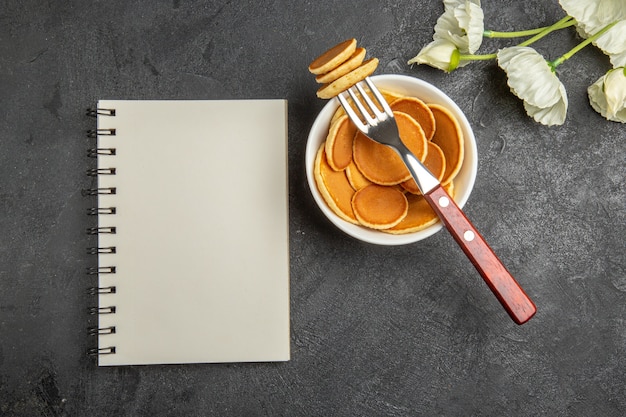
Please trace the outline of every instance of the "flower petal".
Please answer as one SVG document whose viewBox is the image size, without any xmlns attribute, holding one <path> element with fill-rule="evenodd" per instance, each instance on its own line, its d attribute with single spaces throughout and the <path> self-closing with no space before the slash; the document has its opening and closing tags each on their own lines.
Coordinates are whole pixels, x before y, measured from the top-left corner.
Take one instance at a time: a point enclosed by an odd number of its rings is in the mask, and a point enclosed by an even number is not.
<svg viewBox="0 0 626 417">
<path fill-rule="evenodd" d="M 452 10 L 458 7 L 463 4 L 467 0 L 443 0 L 445 10 Z"/>
<path fill-rule="evenodd" d="M 507 74 L 507 82 L 512 92 L 519 98 L 523 100 L 526 112 L 538 122 L 548 125 L 562 124 L 565 119 L 568 103 L 565 89 L 544 58 L 531 47 L 517 47 L 503 48 L 497 54 L 498 64 Z"/>
<path fill-rule="evenodd" d="M 438 19 L 434 29 L 435 32 L 433 36 L 433 40 L 445 40 L 456 45 L 462 54 L 473 54 L 480 46 L 482 42 L 484 29 L 484 15 L 479 0 L 449 0 L 444 2 L 445 6 L 445 11 Z"/>
<path fill-rule="evenodd" d="M 614 67 L 618 67 L 626 65 L 626 19 L 619 22 L 596 40 L 594 44 L 609 56 L 611 63 Z"/>
<path fill-rule="evenodd" d="M 606 97 L 603 92 L 605 74 L 594 83 L 588 87 L 588 94 L 590 103 L 593 109 L 607 119 L 607 114 L 606 110 L 608 106 L 607 105 Z"/>
<path fill-rule="evenodd" d="M 534 106 L 524 101 L 524 106 L 526 111 L 534 120 L 547 126 L 562 125 L 566 118 L 568 103 L 568 101 L 565 89 L 562 84 L 559 89 L 562 99 L 550 106 L 543 108 Z"/>
<path fill-rule="evenodd" d="M 626 18 L 626 10 L 622 0 L 558 0 L 562 7 L 568 14 L 576 19 L 578 25 L 584 29 L 588 33 L 592 34 L 597 32 L 608 24 L 617 20 L 621 20 Z"/>
<path fill-rule="evenodd" d="M 424 47 L 422 49 L 415 57 L 408 61 L 408 64 L 426 64 L 450 73 L 450 65 L 453 53 L 457 50 L 457 47 L 452 43 L 446 40 L 438 39 L 440 40 L 435 40 Z M 466 65 L 469 61 L 461 61 L 460 66 Z"/>
<path fill-rule="evenodd" d="M 438 19 L 435 25 L 433 38 L 434 40 L 443 39 L 453 43 L 458 46 L 464 46 L 458 44 L 467 44 L 461 40 L 463 33 L 454 14 L 454 9 L 447 9 Z"/>
<path fill-rule="evenodd" d="M 482 43 L 484 28 L 484 14 L 479 2 L 477 4 L 467 0 L 464 5 L 460 6 L 454 10 L 454 14 L 459 23 L 459 26 L 465 31 L 468 45 L 468 51 L 471 55 L 478 50 Z"/>
<path fill-rule="evenodd" d="M 626 123 L 626 69 L 620 67 L 609 71 L 588 88 L 588 94 L 591 106 L 599 113 L 608 120 Z"/>
<path fill-rule="evenodd" d="M 560 99 L 558 91 L 560 83 L 543 57 L 530 47 L 512 47 L 503 49 L 498 52 L 498 64 L 506 71 L 508 78 L 508 83 L 515 95 L 533 105 L 541 107 L 550 106 Z"/>
<path fill-rule="evenodd" d="M 606 96 L 609 114 L 616 117 L 620 111 L 624 111 L 626 108 L 626 73 L 624 68 L 618 68 L 608 72 L 604 82 L 604 91 Z"/>
</svg>

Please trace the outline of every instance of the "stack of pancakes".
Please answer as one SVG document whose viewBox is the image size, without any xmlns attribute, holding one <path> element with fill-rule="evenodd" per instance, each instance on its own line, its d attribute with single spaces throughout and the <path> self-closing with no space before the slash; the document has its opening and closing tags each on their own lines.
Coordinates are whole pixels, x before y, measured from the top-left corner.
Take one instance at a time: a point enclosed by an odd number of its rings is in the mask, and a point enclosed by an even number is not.
<svg viewBox="0 0 626 417">
<path fill-rule="evenodd" d="M 349 39 L 335 46 L 324 53 L 314 60 L 309 66 L 309 71 L 316 75 L 316 82 L 323 84 L 317 91 L 317 97 L 324 99 L 329 99 L 344 91 L 373 73 L 377 67 L 379 62 L 377 58 L 372 58 L 365 61 L 366 50 L 362 47 L 357 48 L 357 43 L 355 39 Z"/>
<path fill-rule="evenodd" d="M 331 119 L 327 137 L 317 153 L 314 170 L 315 180 L 320 193 L 331 210 L 341 218 L 352 223 L 394 234 L 411 233 L 432 225 L 439 219 L 424 198 L 400 157 L 390 148 L 374 141 L 358 131 L 340 106 Z M 449 110 L 437 104 L 427 104 L 420 99 L 382 90 L 383 95 L 392 108 L 402 141 L 442 184 L 454 198 L 454 179 L 461 167 L 463 160 L 463 135 L 458 122 Z M 324 85 L 317 92 L 319 98 L 331 98 L 344 91 L 373 73 L 378 62 L 375 58 L 364 61 L 365 49 L 356 47 L 356 41 L 352 39 L 336 45 L 311 63 L 309 70 L 316 75 L 316 80 Z"/>
</svg>

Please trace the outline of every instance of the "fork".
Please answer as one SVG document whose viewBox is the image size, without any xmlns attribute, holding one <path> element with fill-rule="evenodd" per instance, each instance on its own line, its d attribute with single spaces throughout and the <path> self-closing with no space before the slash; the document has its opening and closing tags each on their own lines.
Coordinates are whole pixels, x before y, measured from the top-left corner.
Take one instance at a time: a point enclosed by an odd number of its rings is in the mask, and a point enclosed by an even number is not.
<svg viewBox="0 0 626 417">
<path fill-rule="evenodd" d="M 529 320 L 536 313 L 536 306 L 513 277 L 477 230 L 438 181 L 421 162 L 401 141 L 392 110 L 369 76 L 337 97 L 350 119 L 361 132 L 378 143 L 391 147 L 402 159 L 418 186 L 422 194 L 487 284 L 514 322 L 521 325 Z M 382 112 L 366 92 L 363 84 L 365 84 L 381 107 Z M 359 114 L 351 107 L 347 97 L 351 98 L 357 109 Z"/>
</svg>

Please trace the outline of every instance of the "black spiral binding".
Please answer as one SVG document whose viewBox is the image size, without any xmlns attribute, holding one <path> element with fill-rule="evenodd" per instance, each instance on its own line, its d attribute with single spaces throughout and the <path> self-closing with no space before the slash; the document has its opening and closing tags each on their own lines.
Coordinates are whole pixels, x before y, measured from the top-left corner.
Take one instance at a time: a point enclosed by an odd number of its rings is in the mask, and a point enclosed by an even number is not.
<svg viewBox="0 0 626 417">
<path fill-rule="evenodd" d="M 104 214 L 116 214 L 116 207 L 93 207 L 88 209 L 87 210 L 87 215 L 94 216 Z"/>
<path fill-rule="evenodd" d="M 116 149 L 114 148 L 89 148 L 87 152 L 87 156 L 91 158 L 95 158 L 99 155 L 105 155 L 112 156 L 116 155 Z"/>
<path fill-rule="evenodd" d="M 88 288 L 87 293 L 89 295 L 108 294 L 112 294 L 116 293 L 116 287 L 114 286 L 110 286 L 106 287 L 92 287 Z"/>
<path fill-rule="evenodd" d="M 99 175 L 115 175 L 116 173 L 116 169 L 114 168 L 92 168 L 94 169 L 90 169 L 86 170 L 86 175 L 88 176 L 95 177 Z"/>
<path fill-rule="evenodd" d="M 91 227 L 86 229 L 86 233 L 89 235 L 106 234 L 116 234 L 116 227 Z"/>
<path fill-rule="evenodd" d="M 96 138 L 99 136 L 115 136 L 116 134 L 116 129 L 96 129 L 92 130 L 88 130 L 87 133 L 87 137 L 90 138 Z"/>
<path fill-rule="evenodd" d="M 100 188 L 93 188 L 83 189 L 82 193 L 85 196 L 106 195 L 111 194 L 116 194 L 116 188 L 114 187 L 104 187 Z"/>
<path fill-rule="evenodd" d="M 117 191 L 115 187 L 94 187 L 83 189 L 82 194 L 86 196 L 113 195 Z M 116 156 L 116 148 L 100 148 L 96 147 L 88 148 L 87 157 L 96 158 L 100 156 Z M 87 209 L 87 216 L 114 215 L 118 212 L 116 207 L 100 207 L 96 206 Z M 87 177 L 96 178 L 102 175 L 116 175 L 116 167 L 94 168 L 86 170 Z M 86 275 L 116 274 L 116 266 L 99 266 L 86 268 Z M 97 337 L 116 333 L 116 326 L 100 327 L 95 326 L 87 329 L 89 335 Z M 115 117 L 116 109 L 91 108 L 86 110 L 86 115 L 91 117 L 106 116 Z M 93 357 L 103 355 L 116 354 L 116 346 L 89 348 L 87 354 Z M 108 254 L 116 254 L 116 246 L 99 247 L 95 246 L 86 248 L 86 253 L 91 255 Z M 116 314 L 116 306 L 98 306 L 88 308 L 88 315 Z M 116 136 L 116 129 L 98 129 L 87 130 L 86 136 L 91 139 L 101 136 Z M 116 227 L 106 226 L 108 227 L 90 227 L 86 229 L 87 235 L 116 234 Z M 115 294 L 117 290 L 115 286 L 101 287 L 89 287 L 87 293 L 92 296 L 97 296 L 101 294 Z"/>
<path fill-rule="evenodd" d="M 92 348 L 88 350 L 87 354 L 90 356 L 95 356 L 109 354 L 115 354 L 117 349 L 113 346 L 109 347 L 103 348 Z"/>
<path fill-rule="evenodd" d="M 86 115 L 92 117 L 96 117 L 99 115 L 115 116 L 117 110 L 113 109 L 95 108 L 88 108 L 86 111 Z"/>
</svg>

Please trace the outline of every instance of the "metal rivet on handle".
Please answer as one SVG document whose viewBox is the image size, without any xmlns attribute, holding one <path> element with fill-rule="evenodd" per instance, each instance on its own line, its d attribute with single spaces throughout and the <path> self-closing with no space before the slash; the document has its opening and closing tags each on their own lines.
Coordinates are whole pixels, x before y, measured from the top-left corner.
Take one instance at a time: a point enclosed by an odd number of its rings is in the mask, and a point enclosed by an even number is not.
<svg viewBox="0 0 626 417">
<path fill-rule="evenodd" d="M 470 231 L 472 230 L 468 230 L 466 231 L 465 231 L 463 236 L 465 240 L 469 242 L 470 241 L 474 240 L 475 236 L 474 232 Z"/>
<path fill-rule="evenodd" d="M 450 201 L 447 196 L 444 196 L 440 197 L 438 202 L 441 207 L 446 207 L 449 205 Z"/>
</svg>

